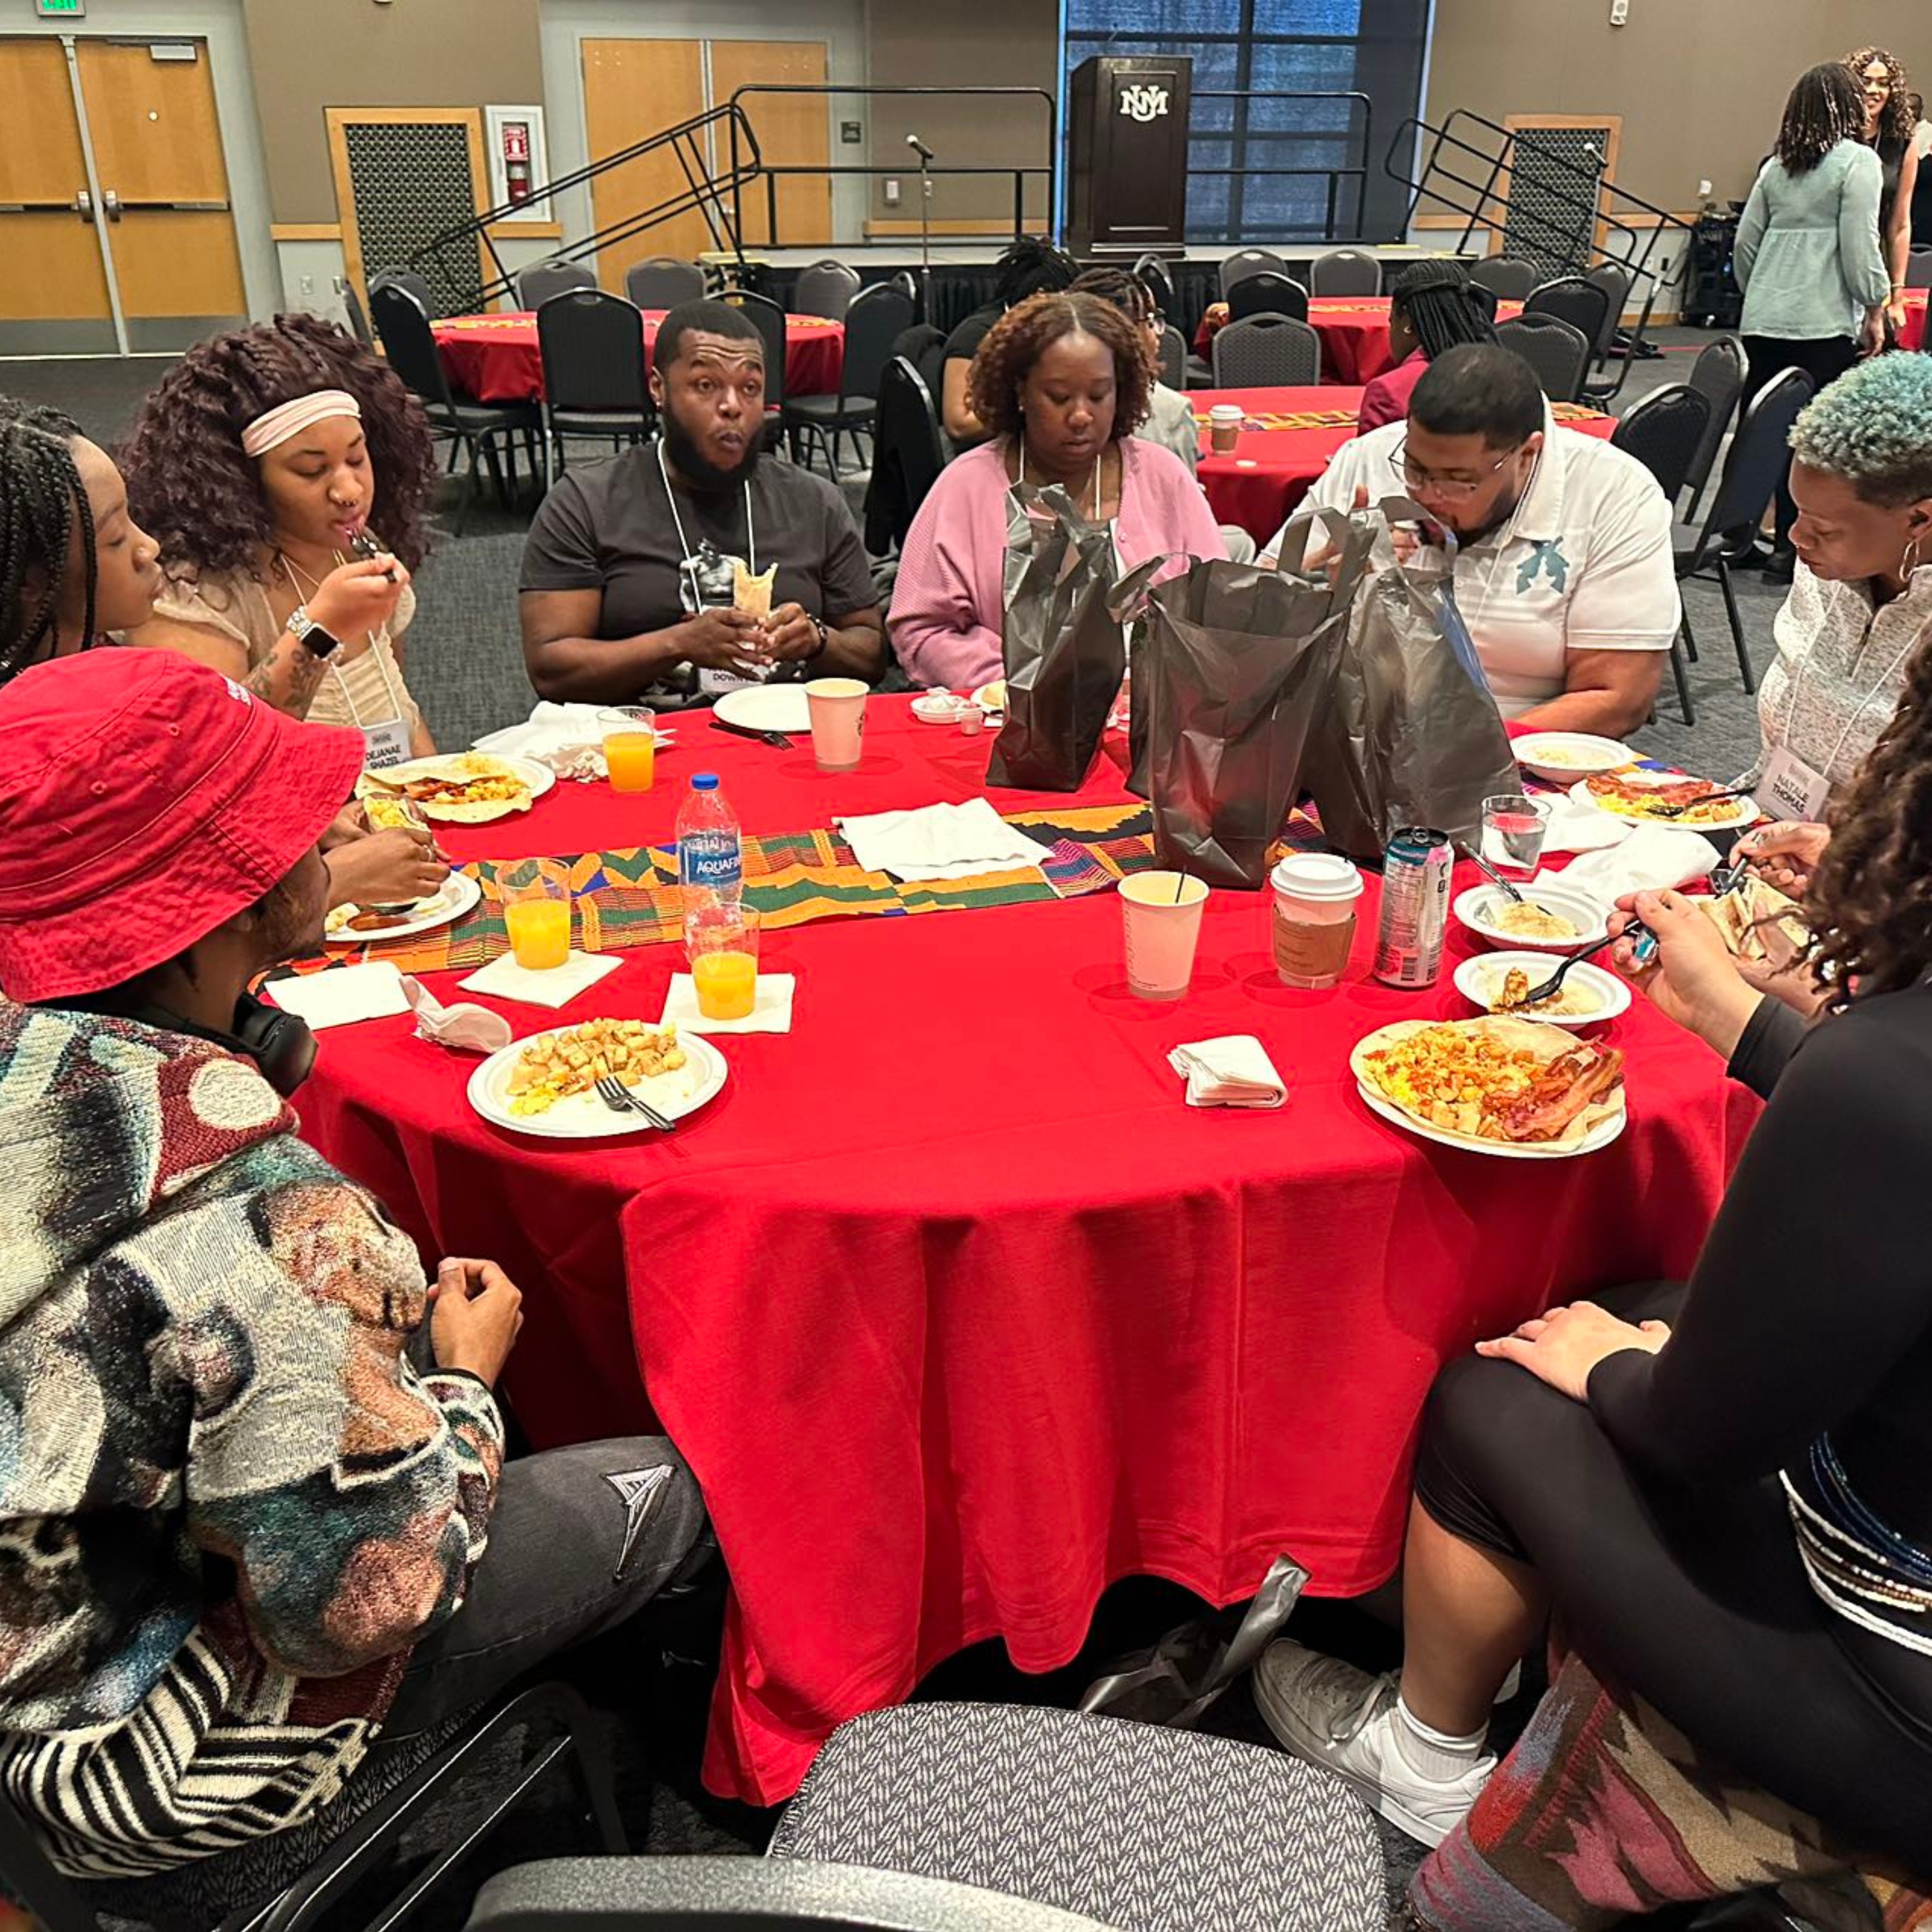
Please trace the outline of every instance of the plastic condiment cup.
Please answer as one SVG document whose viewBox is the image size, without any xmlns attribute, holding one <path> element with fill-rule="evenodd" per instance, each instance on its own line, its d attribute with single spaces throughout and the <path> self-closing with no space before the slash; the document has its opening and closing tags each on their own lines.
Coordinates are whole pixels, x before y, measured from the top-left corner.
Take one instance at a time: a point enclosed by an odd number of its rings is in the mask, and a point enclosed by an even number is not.
<svg viewBox="0 0 1932 1932">
<path fill-rule="evenodd" d="M 1356 866 L 1343 856 L 1324 854 L 1290 854 L 1280 861 L 1271 875 L 1271 929 L 1274 956 L 1279 977 L 1286 984 L 1301 988 L 1324 988 L 1338 985 L 1350 955 L 1364 883 Z"/>
<path fill-rule="evenodd" d="M 1148 999 L 1168 1000 L 1181 998 L 1190 986 L 1208 887 L 1200 879 L 1170 871 L 1136 874 L 1124 880 L 1118 890 L 1124 910 L 1125 952 L 1129 986 L 1134 995 Z"/>
<path fill-rule="evenodd" d="M 810 681 L 805 686 L 816 764 L 821 771 L 843 772 L 857 767 L 862 755 L 865 706 L 869 688 L 860 680 L 847 678 L 828 678 Z"/>
<path fill-rule="evenodd" d="M 1210 446 L 1214 454 L 1225 455 L 1232 454 L 1236 448 L 1245 413 L 1238 404 L 1222 404 L 1212 406 L 1209 412 Z"/>
</svg>

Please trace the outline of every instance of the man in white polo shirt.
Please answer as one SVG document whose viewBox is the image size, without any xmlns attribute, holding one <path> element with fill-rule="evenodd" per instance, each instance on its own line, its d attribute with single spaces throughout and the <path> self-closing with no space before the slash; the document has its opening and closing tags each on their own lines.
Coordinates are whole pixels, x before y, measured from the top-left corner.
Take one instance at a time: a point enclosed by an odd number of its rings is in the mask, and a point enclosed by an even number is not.
<svg viewBox="0 0 1932 1932">
<path fill-rule="evenodd" d="M 1672 556 L 1671 506 L 1647 469 L 1606 442 L 1556 426 L 1530 366 L 1506 348 L 1465 344 L 1435 358 L 1414 392 L 1407 421 L 1391 423 L 1344 445 L 1309 496 L 1310 506 L 1346 510 L 1406 494 L 1426 512 L 1420 543 L 1440 548 L 1444 530 L 1456 536 L 1455 595 L 1502 713 L 1537 727 L 1622 736 L 1648 717 L 1681 612 Z M 1261 560 L 1278 556 L 1280 533 Z"/>
</svg>

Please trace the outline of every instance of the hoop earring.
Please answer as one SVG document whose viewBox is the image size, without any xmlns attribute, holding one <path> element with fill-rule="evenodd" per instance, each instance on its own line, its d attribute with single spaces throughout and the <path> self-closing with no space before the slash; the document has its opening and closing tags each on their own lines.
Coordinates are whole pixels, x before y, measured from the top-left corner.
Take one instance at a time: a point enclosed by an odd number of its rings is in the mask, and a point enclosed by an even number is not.
<svg viewBox="0 0 1932 1932">
<path fill-rule="evenodd" d="M 1900 574 L 1901 580 L 1909 584 L 1913 574 L 1920 566 L 1923 560 L 1921 554 L 1922 538 L 1914 538 L 1906 544 L 1901 554 Z"/>
</svg>

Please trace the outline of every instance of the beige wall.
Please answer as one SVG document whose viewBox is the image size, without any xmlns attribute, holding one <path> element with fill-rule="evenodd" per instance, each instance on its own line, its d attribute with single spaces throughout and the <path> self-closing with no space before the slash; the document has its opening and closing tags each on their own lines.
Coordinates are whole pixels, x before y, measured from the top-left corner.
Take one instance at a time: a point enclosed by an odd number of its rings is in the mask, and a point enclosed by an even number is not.
<svg viewBox="0 0 1932 1932">
<path fill-rule="evenodd" d="M 382 6 L 368 0 L 244 0 L 250 59 L 260 112 L 272 218 L 278 224 L 322 224 L 338 219 L 323 116 L 328 106 L 462 106 L 542 100 L 542 71 L 538 0 L 405 0 Z"/>
<path fill-rule="evenodd" d="M 1034 86 L 1058 94 L 1058 0 L 869 0 L 867 9 L 868 78 L 872 85 Z M 867 104 L 872 164 L 905 170 L 898 208 L 885 205 L 881 183 L 875 183 L 870 210 L 874 218 L 918 220 L 918 161 L 904 145 L 908 131 L 921 135 L 942 164 L 993 165 L 1044 160 L 1046 110 L 1042 104 L 1015 101 L 992 106 L 969 100 L 914 100 L 874 96 Z M 1011 222 L 1011 178 L 934 176 L 932 213 L 935 222 L 984 217 L 1003 226 Z M 1028 211 L 1034 221 L 1045 219 L 1044 182 L 1030 184 Z"/>
<path fill-rule="evenodd" d="M 1717 199 L 1744 198 L 1774 137 L 1791 82 L 1808 65 L 1839 56 L 1855 44 L 1887 43 L 1907 67 L 1932 70 L 1932 6 L 1922 0 L 1630 0 L 1628 24 L 1610 27 L 1609 0 L 1437 0 L 1426 117 L 1432 124 L 1458 106 L 1500 122 L 1509 114 L 1622 115 L 1618 184 L 1666 208 L 1686 213 L 1698 207 L 1700 180 L 1710 179 Z"/>
</svg>

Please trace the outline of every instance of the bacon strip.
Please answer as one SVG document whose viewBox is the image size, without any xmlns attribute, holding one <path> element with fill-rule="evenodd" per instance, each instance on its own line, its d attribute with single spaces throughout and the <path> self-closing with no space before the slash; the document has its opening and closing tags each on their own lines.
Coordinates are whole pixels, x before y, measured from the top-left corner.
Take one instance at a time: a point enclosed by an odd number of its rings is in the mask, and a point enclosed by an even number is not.
<svg viewBox="0 0 1932 1932">
<path fill-rule="evenodd" d="M 1556 1139 L 1587 1108 L 1616 1090 L 1623 1082 L 1623 1055 L 1620 1051 L 1585 1042 L 1545 1064 L 1527 1090 L 1494 1116 L 1502 1138 L 1514 1142 L 1545 1142 Z"/>
</svg>

